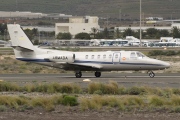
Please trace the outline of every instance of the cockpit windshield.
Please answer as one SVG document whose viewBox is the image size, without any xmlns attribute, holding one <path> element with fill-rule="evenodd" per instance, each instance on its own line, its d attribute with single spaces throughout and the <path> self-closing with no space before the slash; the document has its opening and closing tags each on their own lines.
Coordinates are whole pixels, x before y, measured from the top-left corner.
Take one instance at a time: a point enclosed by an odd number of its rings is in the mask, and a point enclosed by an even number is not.
<svg viewBox="0 0 180 120">
<path fill-rule="evenodd" d="M 136 57 L 141 58 L 146 57 L 143 53 L 139 52 L 133 52 L 135 51 L 131 52 L 130 57 L 131 58 L 138 58 Z"/>
<path fill-rule="evenodd" d="M 136 52 L 138 58 L 139 57 L 147 57 L 145 55 L 140 52 Z"/>
</svg>

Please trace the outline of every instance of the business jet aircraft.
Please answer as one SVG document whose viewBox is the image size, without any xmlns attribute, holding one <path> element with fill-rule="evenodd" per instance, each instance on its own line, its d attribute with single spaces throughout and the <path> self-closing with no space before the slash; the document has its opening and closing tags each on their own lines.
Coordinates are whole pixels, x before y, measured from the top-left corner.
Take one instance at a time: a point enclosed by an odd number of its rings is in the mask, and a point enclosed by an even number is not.
<svg viewBox="0 0 180 120">
<path fill-rule="evenodd" d="M 34 46 L 32 43 L 25 34 L 21 28 L 20 25 L 16 24 L 8 24 L 8 30 L 10 35 L 12 47 L 14 48 L 14 52 L 17 60 L 25 61 L 28 62 L 32 62 L 44 65 L 62 69 L 75 71 L 75 75 L 78 79 L 82 76 L 82 72 L 80 71 L 95 71 L 95 76 L 100 78 L 102 70 L 103 71 L 115 71 L 136 70 L 147 70 L 149 71 L 149 75 L 150 77 L 154 77 L 155 75 L 152 70 L 160 70 L 165 69 L 170 67 L 170 64 L 166 62 L 154 59 L 152 59 L 137 51 L 117 51 L 95 52 L 77 52 L 61 51 L 57 50 L 45 49 L 38 48 L 38 46 Z"/>
</svg>

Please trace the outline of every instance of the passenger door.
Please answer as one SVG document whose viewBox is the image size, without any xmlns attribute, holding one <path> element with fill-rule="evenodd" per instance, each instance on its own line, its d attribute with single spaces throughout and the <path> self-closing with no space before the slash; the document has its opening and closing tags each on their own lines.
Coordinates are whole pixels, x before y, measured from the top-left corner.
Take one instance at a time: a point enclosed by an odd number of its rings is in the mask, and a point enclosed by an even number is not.
<svg viewBox="0 0 180 120">
<path fill-rule="evenodd" d="M 112 60 L 113 64 L 119 64 L 120 63 L 121 53 L 120 52 L 117 52 L 113 53 L 113 55 Z"/>
</svg>

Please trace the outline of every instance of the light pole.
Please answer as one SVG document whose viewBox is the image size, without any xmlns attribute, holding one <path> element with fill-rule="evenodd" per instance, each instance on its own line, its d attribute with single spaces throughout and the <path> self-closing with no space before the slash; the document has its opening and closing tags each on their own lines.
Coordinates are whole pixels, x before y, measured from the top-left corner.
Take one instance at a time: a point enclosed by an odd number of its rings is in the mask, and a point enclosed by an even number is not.
<svg viewBox="0 0 180 120">
<path fill-rule="evenodd" d="M 108 23 L 109 23 L 108 19 L 109 19 L 107 14 L 107 22 L 106 20 L 107 24 L 106 23 L 108 29 Z"/>
<path fill-rule="evenodd" d="M 142 35 L 141 30 L 142 32 L 141 27 L 141 10 L 142 12 L 141 4 L 141 0 L 140 1 L 140 48 L 142 46 L 141 39 L 142 39 Z"/>
<path fill-rule="evenodd" d="M 6 41 L 6 28 L 4 31 L 4 41 Z"/>
<path fill-rule="evenodd" d="M 18 0 L 16 0 L 16 11 L 18 11 Z"/>
<path fill-rule="evenodd" d="M 40 31 L 38 29 L 39 37 L 39 44 L 41 42 L 40 39 Z"/>
<path fill-rule="evenodd" d="M 119 19 L 121 22 L 121 9 L 119 9 Z"/>
</svg>

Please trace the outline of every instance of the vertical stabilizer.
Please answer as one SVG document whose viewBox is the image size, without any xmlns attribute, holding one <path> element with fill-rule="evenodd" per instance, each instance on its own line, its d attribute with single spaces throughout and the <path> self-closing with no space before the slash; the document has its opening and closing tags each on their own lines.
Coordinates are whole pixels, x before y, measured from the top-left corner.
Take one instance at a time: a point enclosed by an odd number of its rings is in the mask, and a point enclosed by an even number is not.
<svg viewBox="0 0 180 120">
<path fill-rule="evenodd" d="M 7 25 L 9 33 L 11 40 L 12 47 L 15 49 L 23 51 L 23 50 L 27 50 L 34 51 L 34 47 L 32 43 L 21 28 L 20 25 L 16 24 L 9 24 Z"/>
</svg>

